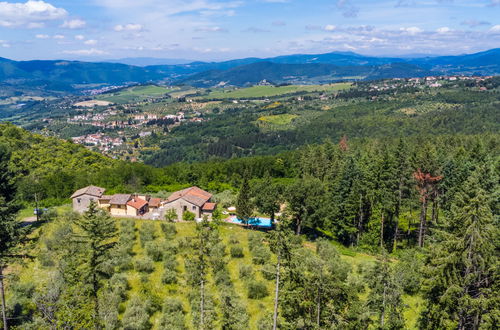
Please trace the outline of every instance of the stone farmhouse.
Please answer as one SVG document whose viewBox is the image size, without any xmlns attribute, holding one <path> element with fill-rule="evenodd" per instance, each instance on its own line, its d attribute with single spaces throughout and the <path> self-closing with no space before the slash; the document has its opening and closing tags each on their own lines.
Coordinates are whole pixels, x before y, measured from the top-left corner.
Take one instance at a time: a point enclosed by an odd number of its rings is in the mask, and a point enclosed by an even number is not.
<svg viewBox="0 0 500 330">
<path fill-rule="evenodd" d="M 195 214 L 195 218 L 200 219 L 206 216 L 210 221 L 217 204 L 211 201 L 213 195 L 197 187 L 192 187 L 179 191 L 173 193 L 170 197 L 165 200 L 158 198 L 153 198 L 147 195 L 133 194 L 126 194 L 104 195 L 105 189 L 94 186 L 90 186 L 77 190 L 71 197 L 73 201 L 73 209 L 78 212 L 82 213 L 86 211 L 91 201 L 96 202 L 99 207 L 109 212 L 111 216 L 118 217 L 136 217 L 146 219 L 163 219 L 166 212 L 173 209 L 177 215 L 177 219 L 181 220 L 185 212 L 190 212 Z"/>
</svg>

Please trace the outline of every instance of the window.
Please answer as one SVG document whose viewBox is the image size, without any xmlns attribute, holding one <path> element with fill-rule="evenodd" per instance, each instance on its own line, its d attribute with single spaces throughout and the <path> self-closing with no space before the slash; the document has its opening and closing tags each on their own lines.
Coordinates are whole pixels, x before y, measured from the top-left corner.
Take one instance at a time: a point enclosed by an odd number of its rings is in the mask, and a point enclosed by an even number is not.
<svg viewBox="0 0 500 330">
<path fill-rule="evenodd" d="M 192 209 L 195 211 L 196 210 L 196 206 L 192 206 Z"/>
<path fill-rule="evenodd" d="M 77 203 L 80 204 L 81 203 L 81 199 L 79 198 L 77 198 Z"/>
</svg>

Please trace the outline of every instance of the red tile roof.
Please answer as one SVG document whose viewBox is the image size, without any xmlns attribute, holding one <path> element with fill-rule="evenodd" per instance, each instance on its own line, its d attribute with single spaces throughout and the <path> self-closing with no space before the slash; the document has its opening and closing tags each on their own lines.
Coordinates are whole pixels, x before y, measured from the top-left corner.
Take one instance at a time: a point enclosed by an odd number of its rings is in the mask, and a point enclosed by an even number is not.
<svg viewBox="0 0 500 330">
<path fill-rule="evenodd" d="M 139 210 L 148 205 L 148 202 L 144 200 L 139 198 L 135 198 L 127 202 L 127 205 L 132 207 L 138 210 Z"/>
<path fill-rule="evenodd" d="M 101 197 L 105 190 L 105 189 L 100 187 L 94 186 L 87 186 L 76 191 L 71 197 L 72 198 L 74 198 L 85 194 L 97 197 Z"/>
<path fill-rule="evenodd" d="M 152 207 L 158 208 L 160 206 L 161 202 L 161 198 L 150 198 L 149 202 L 149 206 Z"/>
<path fill-rule="evenodd" d="M 212 197 L 212 194 L 201 189 L 197 187 L 191 187 L 180 191 L 174 192 L 167 200 L 167 204 L 181 198 L 196 206 L 201 207 Z"/>
<path fill-rule="evenodd" d="M 204 204 L 202 208 L 203 211 L 211 211 L 215 210 L 217 204 L 215 203 L 210 203 L 208 202 Z"/>
</svg>

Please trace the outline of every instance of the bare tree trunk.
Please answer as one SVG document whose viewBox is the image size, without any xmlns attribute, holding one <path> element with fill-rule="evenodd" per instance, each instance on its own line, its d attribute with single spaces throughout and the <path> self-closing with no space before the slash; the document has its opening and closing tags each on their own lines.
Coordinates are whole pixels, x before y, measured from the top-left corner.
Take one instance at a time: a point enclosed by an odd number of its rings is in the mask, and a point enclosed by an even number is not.
<svg viewBox="0 0 500 330">
<path fill-rule="evenodd" d="M 319 286 L 318 285 L 317 300 L 317 323 L 318 329 L 320 328 L 320 324 L 321 306 L 321 290 Z"/>
<path fill-rule="evenodd" d="M 204 329 L 204 283 L 203 274 L 202 277 L 200 284 L 200 288 L 201 292 L 200 293 L 201 297 L 200 302 L 200 329 Z"/>
<path fill-rule="evenodd" d="M 380 245 L 382 249 L 384 246 L 384 211 L 382 211 L 381 218 L 381 223 L 380 240 Z"/>
<path fill-rule="evenodd" d="M 0 291 L 2 307 L 2 314 L 3 324 L 4 330 L 8 330 L 8 326 L 6 314 L 5 294 L 4 289 L 4 285 L 3 278 L 4 280 L 3 273 L 3 267 L 4 266 L 0 265 Z"/>
<path fill-rule="evenodd" d="M 277 328 L 278 309 L 279 295 L 280 274 L 280 253 L 278 253 L 277 261 L 276 274 L 276 281 L 274 305 L 273 324 L 273 330 L 276 330 Z"/>
<path fill-rule="evenodd" d="M 427 224 L 426 225 L 427 207 L 427 199 L 424 197 L 422 201 L 420 219 L 419 235 L 418 239 L 418 243 L 419 247 L 423 247 L 424 246 L 424 242 L 425 232 Z"/>
<path fill-rule="evenodd" d="M 360 245 L 359 244 L 360 236 L 362 227 L 363 219 L 362 199 L 362 196 L 360 196 L 359 203 L 359 214 L 357 228 L 356 246 Z"/>
<path fill-rule="evenodd" d="M 381 324 L 381 328 L 385 327 L 384 326 L 385 320 L 385 313 L 386 295 L 386 287 L 384 283 L 383 299 L 382 306 L 381 321 L 380 319 Z"/>
<path fill-rule="evenodd" d="M 299 216 L 298 218 L 297 216 L 296 227 L 296 235 L 300 235 L 301 233 L 301 229 L 302 221 Z"/>
<path fill-rule="evenodd" d="M 397 247 L 397 239 L 399 232 L 399 225 L 400 211 L 402 200 L 402 182 L 401 178 L 399 183 L 398 198 L 398 203 L 396 209 L 396 221 L 393 241 L 393 251 L 395 251 Z"/>
</svg>

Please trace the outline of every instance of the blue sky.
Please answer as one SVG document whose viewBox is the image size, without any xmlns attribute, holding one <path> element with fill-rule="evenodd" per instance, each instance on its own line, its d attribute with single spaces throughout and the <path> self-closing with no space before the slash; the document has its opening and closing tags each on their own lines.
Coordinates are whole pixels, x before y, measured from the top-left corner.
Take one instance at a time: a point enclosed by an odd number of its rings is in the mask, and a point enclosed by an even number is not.
<svg viewBox="0 0 500 330">
<path fill-rule="evenodd" d="M 19 60 L 32 59 L 79 59 L 94 60 L 137 57 L 178 58 L 198 60 L 218 60 L 253 56 L 264 57 L 296 53 L 322 53 L 334 51 L 350 51 L 370 55 L 441 54 L 462 54 L 500 47 L 500 0 L 384 0 L 380 1 L 354 0 L 96 0 L 77 1 L 64 0 L 18 1 L 0 1 L 0 56 Z"/>
</svg>

